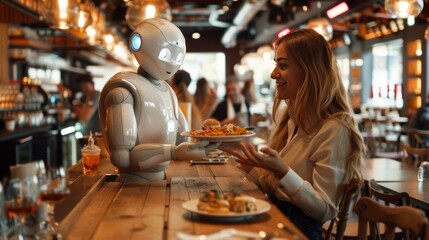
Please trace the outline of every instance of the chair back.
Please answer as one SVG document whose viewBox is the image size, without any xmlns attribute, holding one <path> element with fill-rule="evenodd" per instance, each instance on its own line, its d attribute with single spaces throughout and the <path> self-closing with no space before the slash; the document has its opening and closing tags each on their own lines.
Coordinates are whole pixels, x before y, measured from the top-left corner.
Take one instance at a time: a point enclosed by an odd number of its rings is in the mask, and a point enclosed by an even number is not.
<svg viewBox="0 0 429 240">
<path fill-rule="evenodd" d="M 429 159 L 429 148 L 420 147 L 420 148 L 410 146 L 409 144 L 402 142 L 400 145 L 401 153 L 402 157 L 402 161 L 407 163 L 416 167 L 418 167 L 422 161 L 428 161 Z"/>
<path fill-rule="evenodd" d="M 416 239 L 429 240 L 429 235 L 426 230 L 428 226 L 427 220 L 423 211 L 419 209 L 408 206 L 395 207 L 383 205 L 371 198 L 367 197 L 362 197 L 357 202 L 354 209 L 359 218 L 358 235 L 358 240 L 367 240 L 367 228 L 368 222 L 384 223 L 386 226 L 386 231 L 384 235 L 384 239 L 389 240 L 393 240 L 395 228 L 397 227 L 410 232 L 410 239 Z M 380 239 L 380 236 L 376 236 L 379 238 L 370 237 L 373 239 Z"/>
<path fill-rule="evenodd" d="M 408 143 L 411 147 L 419 148 L 423 148 L 426 147 L 429 141 L 429 130 L 423 130 L 414 128 L 407 131 Z"/>
<path fill-rule="evenodd" d="M 371 179 L 368 184 L 369 196 L 381 203 L 384 203 L 385 206 L 391 206 L 389 207 L 398 206 L 411 206 L 411 200 L 409 195 L 405 192 L 393 194 L 387 193 L 382 189 L 374 179 Z M 379 227 L 377 223 L 371 220 L 369 226 L 370 231 L 371 239 L 381 239 L 381 235 L 389 234 L 390 229 L 386 229 L 386 233 L 380 233 Z M 409 240 L 409 233 L 408 229 L 403 229 L 402 234 L 404 239 Z"/>
<path fill-rule="evenodd" d="M 334 229 L 336 228 L 335 235 L 335 240 L 339 240 L 343 239 L 345 230 L 346 229 L 348 218 L 349 220 L 350 206 L 352 201 L 359 191 L 361 185 L 359 180 L 353 177 L 348 183 L 345 188 L 344 193 L 339 205 L 339 212 L 336 218 L 332 219 L 327 230 L 325 234 L 325 239 L 330 239 L 333 234 Z"/>
</svg>

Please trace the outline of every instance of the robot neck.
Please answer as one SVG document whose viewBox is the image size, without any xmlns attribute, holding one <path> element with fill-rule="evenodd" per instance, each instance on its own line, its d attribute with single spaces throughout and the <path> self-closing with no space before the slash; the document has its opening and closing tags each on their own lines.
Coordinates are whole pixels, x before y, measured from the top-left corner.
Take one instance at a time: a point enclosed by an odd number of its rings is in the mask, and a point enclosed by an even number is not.
<svg viewBox="0 0 429 240">
<path fill-rule="evenodd" d="M 137 73 L 141 75 L 151 81 L 158 80 L 156 79 L 155 79 L 140 67 L 139 67 L 137 71 Z"/>
<path fill-rule="evenodd" d="M 137 71 L 137 73 L 147 79 L 154 85 L 159 87 L 161 85 L 160 80 L 154 78 L 146 72 L 140 67 L 139 67 Z"/>
</svg>

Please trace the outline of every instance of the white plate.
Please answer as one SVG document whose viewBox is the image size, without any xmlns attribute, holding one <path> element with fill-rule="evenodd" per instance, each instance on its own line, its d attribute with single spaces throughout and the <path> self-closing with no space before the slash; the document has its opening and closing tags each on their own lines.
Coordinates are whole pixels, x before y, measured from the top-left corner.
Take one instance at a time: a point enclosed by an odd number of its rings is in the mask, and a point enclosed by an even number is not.
<svg viewBox="0 0 429 240">
<path fill-rule="evenodd" d="M 267 202 L 262 200 L 256 199 L 256 203 L 255 201 L 257 211 L 253 212 L 240 213 L 228 212 L 227 213 L 221 212 L 217 213 L 213 212 L 209 212 L 200 210 L 198 208 L 199 199 L 195 199 L 186 202 L 182 204 L 182 207 L 188 211 L 202 215 L 214 217 L 230 218 L 245 217 L 249 217 L 267 212 L 271 207 L 271 205 Z"/>
<path fill-rule="evenodd" d="M 186 131 L 181 133 L 181 136 L 190 137 L 200 140 L 206 140 L 210 142 L 228 142 L 241 141 L 241 139 L 251 137 L 255 135 L 255 132 L 251 131 L 247 131 L 246 134 L 241 135 L 237 135 L 219 136 L 192 136 L 190 133 L 190 131 Z"/>
</svg>

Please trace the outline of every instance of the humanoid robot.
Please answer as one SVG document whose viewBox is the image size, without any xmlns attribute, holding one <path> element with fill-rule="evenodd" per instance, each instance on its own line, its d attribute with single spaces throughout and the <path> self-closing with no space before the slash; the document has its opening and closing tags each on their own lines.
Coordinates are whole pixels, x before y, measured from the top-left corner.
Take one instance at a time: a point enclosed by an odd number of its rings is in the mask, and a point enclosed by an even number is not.
<svg viewBox="0 0 429 240">
<path fill-rule="evenodd" d="M 184 137 L 179 136 L 181 132 L 189 129 L 186 120 L 178 105 L 177 97 L 172 89 L 165 80 L 172 78 L 183 62 L 186 50 L 185 39 L 181 31 L 172 23 L 160 18 L 152 18 L 141 22 L 130 37 L 130 48 L 140 65 L 137 72 L 120 72 L 111 77 L 102 90 L 99 101 L 100 122 L 106 147 L 110 154 L 110 162 L 118 168 L 120 174 L 117 181 L 127 181 L 140 179 L 153 180 L 164 179 L 165 175 L 164 171 L 168 166 L 170 160 L 179 159 L 197 159 L 205 157 L 208 152 L 214 150 L 217 146 L 206 141 L 193 143 L 185 141 Z"/>
</svg>

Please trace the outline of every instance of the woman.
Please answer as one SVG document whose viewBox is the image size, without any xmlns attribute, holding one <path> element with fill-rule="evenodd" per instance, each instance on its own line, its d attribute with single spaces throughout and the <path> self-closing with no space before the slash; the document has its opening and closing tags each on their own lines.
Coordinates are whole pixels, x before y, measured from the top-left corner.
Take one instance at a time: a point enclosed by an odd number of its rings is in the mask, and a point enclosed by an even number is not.
<svg viewBox="0 0 429 240">
<path fill-rule="evenodd" d="M 196 106 L 200 109 L 202 120 L 209 118 L 216 107 L 217 105 L 217 97 L 216 93 L 214 89 L 210 87 L 209 83 L 206 78 L 202 77 L 202 78 L 198 79 L 195 93 L 194 94 L 194 98 Z"/>
<path fill-rule="evenodd" d="M 190 85 L 191 81 L 191 76 L 187 71 L 183 70 L 178 70 L 171 80 L 170 79 L 170 84 L 177 96 L 179 102 L 190 103 L 191 105 L 191 126 L 188 126 L 192 129 L 201 129 L 203 119 L 199 110 L 195 104 L 193 96 L 188 90 L 188 86 Z"/>
<path fill-rule="evenodd" d="M 353 177 L 362 179 L 363 158 L 365 151 L 365 145 L 353 118 L 353 113 L 346 94 L 333 53 L 325 39 L 315 31 L 310 29 L 303 29 L 291 33 L 275 42 L 275 59 L 276 65 L 270 77 L 276 81 L 276 93 L 273 109 L 275 126 L 268 147 L 262 148 L 257 152 L 253 146 L 240 144 L 240 148 L 233 144 L 222 144 L 221 149 L 235 154 L 244 171 L 248 172 L 248 177 L 267 193 L 275 205 L 304 233 L 311 239 L 322 239 L 322 224 L 338 215 L 338 205 L 343 193 L 344 186 Z M 280 101 L 285 101 L 287 106 L 283 108 L 279 108 Z"/>
</svg>

